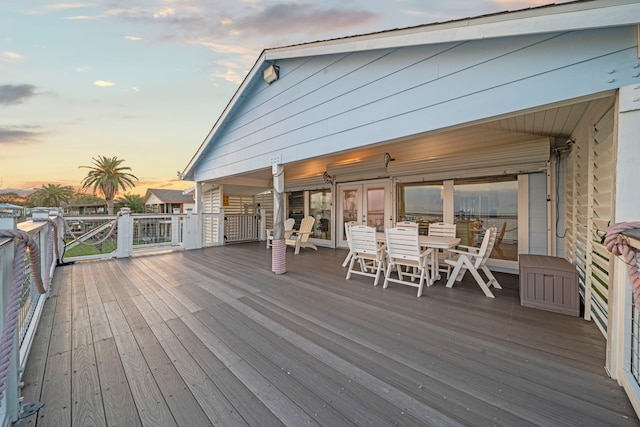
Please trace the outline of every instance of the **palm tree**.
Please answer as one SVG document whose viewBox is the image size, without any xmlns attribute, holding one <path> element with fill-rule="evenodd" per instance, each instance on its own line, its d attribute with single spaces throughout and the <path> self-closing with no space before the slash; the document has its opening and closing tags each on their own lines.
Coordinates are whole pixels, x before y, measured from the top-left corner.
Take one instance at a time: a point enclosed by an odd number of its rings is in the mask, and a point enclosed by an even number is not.
<svg viewBox="0 0 640 427">
<path fill-rule="evenodd" d="M 98 156 L 98 158 L 92 158 L 93 162 L 93 166 L 81 166 L 79 167 L 91 169 L 81 183 L 83 189 L 91 187 L 94 194 L 98 191 L 102 194 L 107 203 L 107 208 L 108 214 L 113 214 L 114 199 L 119 190 L 125 191 L 129 188 L 135 187 L 134 181 L 139 180 L 136 176 L 130 173 L 131 169 L 130 167 L 121 166 L 124 161 L 123 159 L 119 159 L 115 156 L 110 158 L 105 156 Z"/>
<path fill-rule="evenodd" d="M 59 184 L 43 184 L 41 188 L 37 190 L 29 196 L 29 200 L 28 204 L 32 206 L 55 207 L 60 207 L 62 203 L 65 203 L 72 199 L 74 194 L 74 189 L 70 186 L 63 186 Z"/>
<path fill-rule="evenodd" d="M 121 197 L 116 199 L 116 202 L 120 203 L 124 207 L 130 208 L 132 213 L 142 213 L 144 207 L 143 200 L 142 196 L 135 194 L 126 193 L 125 195 Z"/>
</svg>

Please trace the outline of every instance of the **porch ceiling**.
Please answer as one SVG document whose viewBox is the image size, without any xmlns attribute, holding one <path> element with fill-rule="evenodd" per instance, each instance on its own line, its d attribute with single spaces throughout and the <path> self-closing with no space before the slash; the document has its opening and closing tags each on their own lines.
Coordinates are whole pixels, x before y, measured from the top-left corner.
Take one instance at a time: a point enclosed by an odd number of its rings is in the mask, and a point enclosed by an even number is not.
<svg viewBox="0 0 640 427">
<path fill-rule="evenodd" d="M 469 141 L 485 140 L 487 144 L 507 144 L 536 136 L 541 137 L 553 137 L 558 139 L 558 143 L 562 144 L 570 137 L 583 115 L 594 101 L 612 95 L 608 93 L 549 106 L 540 109 L 516 113 L 475 124 L 389 141 L 382 144 L 372 145 L 355 150 L 335 153 L 318 158 L 309 159 L 285 165 L 285 179 L 298 179 L 322 175 L 329 165 L 345 163 L 358 159 L 366 159 L 379 156 L 382 163 L 385 153 L 389 153 L 397 161 L 416 159 L 423 157 L 427 146 L 429 157 L 447 155 L 457 150 L 464 150 Z M 257 194 L 271 188 L 271 168 L 266 168 L 206 184 L 205 188 L 224 182 L 225 193 L 243 195 Z"/>
</svg>

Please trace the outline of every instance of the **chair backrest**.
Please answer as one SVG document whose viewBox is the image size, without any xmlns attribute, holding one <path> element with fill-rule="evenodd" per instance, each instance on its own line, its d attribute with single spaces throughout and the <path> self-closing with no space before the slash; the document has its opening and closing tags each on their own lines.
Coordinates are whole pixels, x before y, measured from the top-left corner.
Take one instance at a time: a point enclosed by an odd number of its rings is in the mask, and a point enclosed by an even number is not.
<svg viewBox="0 0 640 427">
<path fill-rule="evenodd" d="M 295 224 L 295 219 L 293 218 L 289 218 L 285 220 L 284 225 L 284 230 L 286 231 L 292 231 Z"/>
<path fill-rule="evenodd" d="M 428 235 L 431 236 L 447 237 L 451 237 L 456 238 L 456 225 L 442 222 L 436 222 L 434 223 L 430 223 L 428 229 Z"/>
<path fill-rule="evenodd" d="M 419 261 L 420 257 L 420 247 L 418 237 L 418 227 L 396 227 L 392 228 L 386 229 L 386 242 L 387 252 L 391 260 L 392 261 L 403 260 Z"/>
<path fill-rule="evenodd" d="M 493 226 L 486 229 L 484 237 L 481 245 L 478 251 L 479 256 L 475 258 L 474 267 L 477 269 L 486 263 L 493 249 L 496 240 L 497 230 L 496 226 Z"/>
<path fill-rule="evenodd" d="M 397 228 L 416 228 L 416 230 L 419 226 L 420 225 L 416 222 L 406 221 L 401 221 L 400 223 L 399 221 L 396 225 Z"/>
<path fill-rule="evenodd" d="M 345 230 L 345 234 L 348 246 L 351 250 L 351 245 L 350 228 L 359 224 L 355 221 L 349 221 L 344 224 Z"/>
<path fill-rule="evenodd" d="M 312 216 L 307 216 L 302 219 L 299 230 L 300 236 L 301 242 L 306 242 L 309 238 L 311 232 L 313 228 L 315 222 L 315 218 Z"/>
<path fill-rule="evenodd" d="M 376 228 L 363 225 L 355 225 L 350 227 L 351 245 L 351 249 L 354 254 L 364 253 L 369 254 L 378 254 L 380 253 L 376 235 Z"/>
</svg>

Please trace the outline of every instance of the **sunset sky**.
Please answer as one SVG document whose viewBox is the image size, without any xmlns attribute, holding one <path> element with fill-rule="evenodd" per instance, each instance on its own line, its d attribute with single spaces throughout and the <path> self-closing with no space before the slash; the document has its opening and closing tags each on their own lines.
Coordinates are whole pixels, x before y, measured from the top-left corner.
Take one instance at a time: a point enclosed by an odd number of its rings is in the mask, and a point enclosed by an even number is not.
<svg viewBox="0 0 640 427">
<path fill-rule="evenodd" d="M 121 157 L 140 181 L 132 193 L 144 194 L 146 188 L 188 188 L 192 183 L 179 182 L 177 173 L 185 168 L 263 49 L 267 48 L 476 16 L 491 13 L 550 4 L 550 1 L 452 0 L 326 0 L 319 1 L 219 0 L 123 0 L 56 3 L 51 1 L 17 0 L 0 0 L 0 192 L 34 189 L 48 183 L 78 187 L 87 170 L 78 167 L 91 164 L 93 156 Z"/>
</svg>

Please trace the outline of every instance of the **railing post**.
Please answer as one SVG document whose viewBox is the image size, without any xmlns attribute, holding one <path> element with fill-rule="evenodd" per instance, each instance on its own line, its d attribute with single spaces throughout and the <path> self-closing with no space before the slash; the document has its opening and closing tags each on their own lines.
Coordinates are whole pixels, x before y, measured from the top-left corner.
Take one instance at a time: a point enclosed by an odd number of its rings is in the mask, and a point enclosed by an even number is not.
<svg viewBox="0 0 640 427">
<path fill-rule="evenodd" d="M 218 214 L 218 230 L 217 243 L 215 243 L 219 246 L 224 245 L 225 241 L 225 231 L 226 225 L 224 209 L 222 208 Z"/>
<path fill-rule="evenodd" d="M 117 217 L 117 238 L 118 246 L 116 254 L 116 258 L 129 258 L 133 251 L 133 222 L 131 216 L 131 208 L 121 208 L 118 216 Z"/>
<path fill-rule="evenodd" d="M 258 207 L 259 223 L 259 240 L 261 241 L 265 241 L 267 237 L 266 234 L 266 209 L 262 207 Z"/>
<path fill-rule="evenodd" d="M 195 249 L 202 248 L 203 245 L 202 232 L 201 216 L 197 214 L 193 213 L 193 209 L 187 209 L 184 224 L 184 245 L 187 250 L 191 249 Z"/>
</svg>

